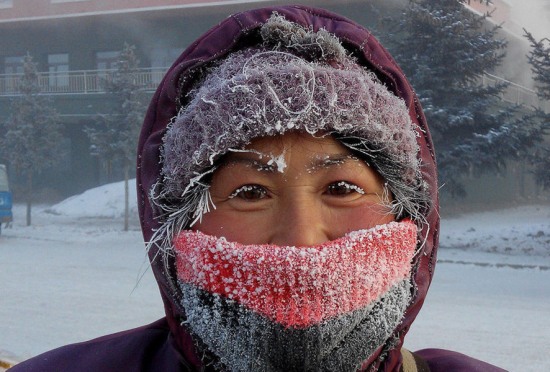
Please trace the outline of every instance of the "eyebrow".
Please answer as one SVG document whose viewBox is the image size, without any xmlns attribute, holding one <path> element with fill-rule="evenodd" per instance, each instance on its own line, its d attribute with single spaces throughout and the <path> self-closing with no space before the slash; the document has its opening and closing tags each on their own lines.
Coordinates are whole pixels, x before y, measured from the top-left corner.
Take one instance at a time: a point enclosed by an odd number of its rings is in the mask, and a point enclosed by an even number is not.
<svg viewBox="0 0 550 372">
<path fill-rule="evenodd" d="M 271 173 L 276 171 L 276 164 L 267 164 L 272 159 L 254 158 L 250 157 L 245 154 L 239 154 L 234 156 L 228 157 L 222 160 L 217 168 L 220 168 L 236 164 L 242 164 L 249 167 L 256 167 L 256 170 L 264 172 L 269 172 Z"/>
<path fill-rule="evenodd" d="M 277 171 L 277 164 L 273 163 L 269 164 L 272 159 L 266 155 L 260 156 L 259 154 L 251 153 L 233 153 L 232 156 L 222 159 L 217 169 L 236 164 L 242 164 L 249 167 L 256 167 L 256 170 L 262 172 L 273 173 Z M 307 168 L 308 172 L 316 172 L 322 170 L 330 169 L 332 167 L 342 165 L 351 160 L 354 161 L 358 161 L 361 159 L 352 154 L 343 153 L 341 154 L 330 154 L 318 155 L 314 160 L 313 158 Z"/>
<path fill-rule="evenodd" d="M 356 161 L 360 160 L 358 157 L 352 154 L 334 154 L 330 155 L 326 155 L 311 161 L 310 166 L 308 170 L 316 172 L 320 169 L 326 169 L 334 166 L 338 166 L 342 165 L 350 160 Z"/>
</svg>

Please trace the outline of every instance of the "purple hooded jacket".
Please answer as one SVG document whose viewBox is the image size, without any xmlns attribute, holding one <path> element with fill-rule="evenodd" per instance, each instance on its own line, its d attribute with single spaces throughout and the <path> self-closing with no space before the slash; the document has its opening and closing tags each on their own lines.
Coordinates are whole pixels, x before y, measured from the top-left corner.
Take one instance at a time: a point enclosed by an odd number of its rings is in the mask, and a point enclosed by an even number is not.
<svg viewBox="0 0 550 372">
<path fill-rule="evenodd" d="M 253 10 L 233 15 L 207 32 L 186 49 L 166 74 L 152 99 L 143 125 L 138 148 L 137 178 L 139 215 L 145 241 L 149 241 L 158 225 L 154 209 L 148 200 L 148 192 L 159 178 L 161 170 L 160 149 L 166 128 L 170 121 L 177 113 L 177 100 L 193 85 L 200 67 L 229 53 L 257 43 L 255 33 L 275 10 L 288 20 L 316 30 L 323 28 L 337 36 L 348 50 L 358 57 L 358 62 L 374 72 L 390 90 L 406 102 L 412 121 L 422 129 L 423 136 L 416 138 L 420 148 L 419 158 L 422 164 L 422 176 L 430 191 L 431 206 L 426 216 L 429 225 L 421 233 L 425 241 L 422 254 L 417 255 L 413 280 L 418 289 L 408 307 L 403 320 L 393 332 L 400 341 L 381 362 L 379 357 L 381 350 L 377 350 L 364 364 L 365 370 L 401 371 L 403 360 L 401 349 L 403 340 L 423 303 L 434 272 L 439 230 L 437 179 L 434 150 L 424 115 L 412 88 L 391 56 L 365 28 L 343 17 L 323 10 L 299 6 L 282 6 Z M 211 369 L 202 365 L 190 335 L 178 322 L 182 316 L 180 308 L 173 299 L 173 291 L 161 260 L 153 260 L 158 251 L 154 247 L 148 252 L 164 303 L 166 317 L 147 326 L 56 349 L 19 364 L 11 370 L 16 371 L 195 371 Z M 458 353 L 445 350 L 427 349 L 416 352 L 415 356 L 425 361 L 425 367 L 432 371 L 501 371 L 501 369 Z M 187 77 L 183 83 L 181 77 L 183 73 Z"/>
</svg>

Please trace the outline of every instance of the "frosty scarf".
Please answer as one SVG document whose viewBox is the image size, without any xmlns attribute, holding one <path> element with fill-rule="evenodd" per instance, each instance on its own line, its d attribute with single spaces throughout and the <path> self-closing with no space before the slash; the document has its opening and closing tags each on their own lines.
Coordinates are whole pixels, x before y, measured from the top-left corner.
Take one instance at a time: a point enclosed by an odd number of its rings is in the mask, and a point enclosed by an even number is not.
<svg viewBox="0 0 550 372">
<path fill-rule="evenodd" d="M 234 371 L 355 371 L 380 346 L 386 341 L 401 320 L 411 295 L 409 277 L 417 240 L 416 226 L 410 220 L 377 226 L 370 229 L 353 232 L 339 239 L 311 247 L 295 247 L 268 245 L 244 245 L 198 232 L 184 231 L 175 239 L 174 246 L 177 253 L 177 274 L 182 293 L 182 303 L 187 316 L 186 325 L 218 359 L 225 368 Z"/>
</svg>

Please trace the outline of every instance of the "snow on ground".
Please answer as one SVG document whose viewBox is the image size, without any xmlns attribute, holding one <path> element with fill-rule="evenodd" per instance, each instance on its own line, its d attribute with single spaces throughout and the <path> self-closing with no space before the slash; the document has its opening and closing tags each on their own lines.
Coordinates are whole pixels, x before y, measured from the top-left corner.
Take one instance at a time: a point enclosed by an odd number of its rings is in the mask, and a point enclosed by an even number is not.
<svg viewBox="0 0 550 372">
<path fill-rule="evenodd" d="M 124 210 L 122 202 L 124 201 L 125 194 L 124 189 L 124 181 L 111 184 L 105 185 L 88 190 L 81 194 L 69 198 L 45 210 L 45 212 L 72 218 L 72 219 L 93 218 L 116 218 L 124 216 Z M 129 192 L 130 212 L 131 215 L 137 216 L 136 191 L 135 179 L 131 179 L 128 183 Z"/>
<path fill-rule="evenodd" d="M 64 344 L 81 341 L 148 323 L 164 315 L 157 287 L 145 260 L 145 253 L 134 205 L 130 231 L 124 233 L 122 217 L 123 185 L 119 183 L 91 190 L 53 206 L 35 206 L 33 214 L 33 226 L 25 227 L 24 206 L 16 206 L 13 228 L 3 229 L 0 238 L 0 355 L 24 359 Z M 428 347 L 446 348 L 458 351 L 514 371 L 550 370 L 550 360 L 547 355 L 550 336 L 550 207 L 546 206 L 528 206 L 491 212 L 467 214 L 442 221 L 441 246 L 435 279 L 424 306 L 406 339 L 405 346 L 412 350 Z"/>
<path fill-rule="evenodd" d="M 539 257 L 550 258 L 550 207 L 546 206 L 525 206 L 499 211 L 474 213 L 444 220 L 442 224 L 440 237 L 442 248 L 458 248 L 473 252 L 503 253 L 512 256 L 517 256 L 514 260 L 537 262 L 541 263 Z"/>
</svg>

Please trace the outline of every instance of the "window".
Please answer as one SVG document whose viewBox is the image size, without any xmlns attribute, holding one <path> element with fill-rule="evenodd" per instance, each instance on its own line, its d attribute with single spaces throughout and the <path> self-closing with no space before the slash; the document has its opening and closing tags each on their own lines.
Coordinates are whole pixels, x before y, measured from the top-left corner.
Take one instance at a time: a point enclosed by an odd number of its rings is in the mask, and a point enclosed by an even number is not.
<svg viewBox="0 0 550 372">
<path fill-rule="evenodd" d="M 4 57 L 4 73 L 5 74 L 2 84 L 2 90 L 8 93 L 12 93 L 18 91 L 18 74 L 23 74 L 23 65 L 24 57 L 20 56 L 13 56 L 9 57 Z"/>
<path fill-rule="evenodd" d="M 22 56 L 19 56 L 15 57 L 5 57 L 4 60 L 4 73 L 7 74 L 18 74 L 23 73 L 23 69 L 24 57 Z"/>
<path fill-rule="evenodd" d="M 157 84 L 161 81 L 166 69 L 171 66 L 171 65 L 181 53 L 184 49 L 176 48 L 171 48 L 167 49 L 155 48 L 152 52 L 150 57 L 152 70 L 152 77 L 151 79 L 153 83 Z"/>
<path fill-rule="evenodd" d="M 57 90 L 63 90 L 69 86 L 69 58 L 68 54 L 49 54 L 48 59 L 49 85 L 50 89 Z"/>
<path fill-rule="evenodd" d="M 96 52 L 96 66 L 98 70 L 107 70 L 116 69 L 116 64 L 118 60 L 118 57 L 120 53 L 119 51 L 106 51 L 102 52 Z"/>
<path fill-rule="evenodd" d="M 151 59 L 151 67 L 156 68 L 167 68 L 171 66 L 171 65 L 181 53 L 184 49 L 176 48 L 172 48 L 166 49 L 156 48 L 152 50 Z"/>
<path fill-rule="evenodd" d="M 96 88 L 101 90 L 109 76 L 109 70 L 116 69 L 117 65 L 118 57 L 120 53 L 119 51 L 105 51 L 96 53 L 96 58 L 97 78 L 95 82 Z"/>
<path fill-rule="evenodd" d="M 73 157 L 71 156 L 72 152 L 73 143 L 71 138 L 65 137 L 61 139 L 61 152 L 57 155 L 59 159 L 59 162 L 55 169 L 61 171 L 70 172 L 74 165 L 73 162 Z"/>
<path fill-rule="evenodd" d="M 13 1 L 11 0 L 0 0 L 0 9 L 11 8 L 13 7 Z"/>
</svg>

